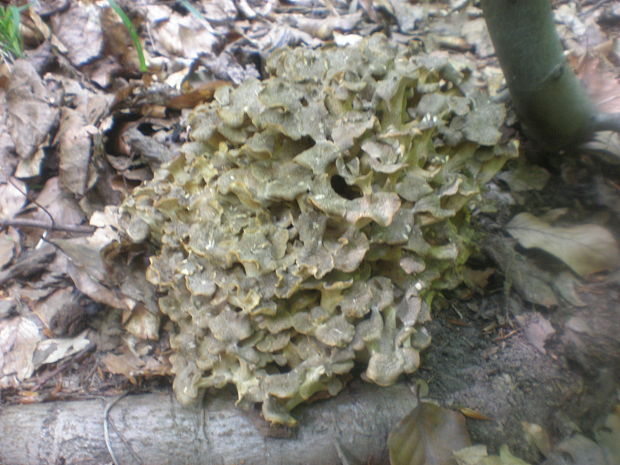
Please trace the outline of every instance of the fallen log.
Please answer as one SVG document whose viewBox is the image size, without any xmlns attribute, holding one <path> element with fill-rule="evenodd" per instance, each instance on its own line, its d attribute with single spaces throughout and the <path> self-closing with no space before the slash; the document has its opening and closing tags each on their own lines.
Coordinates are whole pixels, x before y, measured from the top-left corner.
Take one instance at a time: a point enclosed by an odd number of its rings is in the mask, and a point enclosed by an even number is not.
<svg viewBox="0 0 620 465">
<path fill-rule="evenodd" d="M 386 441 L 390 429 L 418 403 L 409 387 L 403 384 L 383 388 L 356 381 L 337 397 L 302 407 L 294 411 L 300 427 L 288 438 L 271 437 L 256 413 L 245 412 L 235 406 L 233 394 L 222 393 L 208 399 L 202 407 L 187 408 L 179 405 L 171 394 L 163 393 L 132 395 L 119 399 L 108 412 L 109 443 L 118 464 L 190 464 L 199 465 L 244 464 L 326 465 L 348 463 L 389 464 Z M 112 463 L 104 432 L 105 411 L 111 398 L 11 406 L 0 408 L 0 463 L 4 465 L 77 464 L 84 465 Z"/>
</svg>

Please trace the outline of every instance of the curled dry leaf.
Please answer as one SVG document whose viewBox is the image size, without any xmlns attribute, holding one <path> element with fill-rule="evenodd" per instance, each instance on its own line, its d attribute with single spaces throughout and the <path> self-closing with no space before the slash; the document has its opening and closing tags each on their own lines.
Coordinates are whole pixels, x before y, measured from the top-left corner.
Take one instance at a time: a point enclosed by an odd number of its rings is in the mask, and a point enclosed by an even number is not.
<svg viewBox="0 0 620 465">
<path fill-rule="evenodd" d="M 553 226 L 529 213 L 521 213 L 514 217 L 507 226 L 507 230 L 524 248 L 538 248 L 554 256 L 565 263 L 579 275 L 584 276 L 597 272 L 617 268 L 620 264 L 620 250 L 616 241 L 611 233 L 601 226 L 594 224 L 587 224 L 564 227 Z"/>
</svg>

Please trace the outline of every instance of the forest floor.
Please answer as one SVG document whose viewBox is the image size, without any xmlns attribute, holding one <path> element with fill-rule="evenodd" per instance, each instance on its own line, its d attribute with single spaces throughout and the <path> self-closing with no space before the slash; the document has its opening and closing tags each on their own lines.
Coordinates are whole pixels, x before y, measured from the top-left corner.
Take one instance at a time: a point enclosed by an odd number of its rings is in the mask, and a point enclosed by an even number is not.
<svg viewBox="0 0 620 465">
<path fill-rule="evenodd" d="M 106 206 L 116 205 L 163 163 L 177 155 L 187 138 L 186 115 L 196 105 L 210 100 L 217 86 L 264 76 L 263 63 L 268 53 L 283 46 L 315 48 L 327 44 L 345 45 L 380 31 L 398 43 L 422 45 L 426 52 L 468 56 L 477 65 L 492 96 L 501 92 L 504 81 L 476 1 L 418 2 L 395 0 L 323 1 L 307 0 L 117 1 L 136 28 L 144 55 L 143 64 L 126 25 L 107 1 L 40 0 L 20 11 L 24 53 L 19 59 L 4 50 L 0 76 L 0 406 L 81 399 L 170 388 L 169 342 L 158 324 L 116 290 L 106 286 L 105 267 L 87 252 L 63 249 L 62 239 L 91 236 Z M 446 407 L 465 410 L 472 439 L 496 449 L 504 443 L 531 462 L 541 458 L 536 448 L 524 439 L 523 422 L 541 424 L 556 441 L 579 429 L 587 433 L 618 400 L 620 353 L 620 275 L 615 269 L 575 275 L 560 254 L 524 250 L 506 232 L 506 224 L 519 212 L 529 212 L 567 227 L 587 226 L 585 235 L 595 229 L 603 248 L 614 257 L 620 233 L 620 142 L 616 134 L 604 134 L 586 148 L 560 154 L 543 153 L 524 140 L 524 155 L 541 184 L 518 177 L 518 167 L 492 182 L 490 190 L 506 200 L 504 211 L 481 214 L 477 221 L 489 237 L 478 264 L 491 272 L 476 294 L 450 293 L 428 327 L 434 342 L 423 354 L 421 368 L 411 379 L 428 386 L 428 396 Z M 620 111 L 620 8 L 615 1 L 555 1 L 556 23 L 570 61 L 600 107 L 610 113 Z M 520 181 L 525 187 L 506 190 Z"/>
</svg>

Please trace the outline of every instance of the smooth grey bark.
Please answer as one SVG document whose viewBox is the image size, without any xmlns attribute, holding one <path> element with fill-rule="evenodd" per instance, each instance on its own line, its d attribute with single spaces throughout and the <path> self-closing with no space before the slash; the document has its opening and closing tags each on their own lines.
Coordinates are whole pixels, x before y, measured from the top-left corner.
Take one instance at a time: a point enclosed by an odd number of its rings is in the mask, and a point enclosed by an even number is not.
<svg viewBox="0 0 620 465">
<path fill-rule="evenodd" d="M 515 109 L 527 135 L 551 149 L 557 149 L 588 140 L 596 129 L 595 124 L 596 110 L 584 88 L 566 61 L 555 25 L 549 0 L 482 0 L 482 7 L 489 32 L 508 85 Z"/>
<path fill-rule="evenodd" d="M 416 405 L 417 401 L 408 386 L 401 384 L 386 388 L 355 381 L 335 398 L 311 404 L 293 411 L 300 425 L 293 438 L 267 437 L 261 427 L 267 425 L 255 414 L 249 414 L 235 407 L 233 395 L 221 393 L 205 402 L 204 408 L 183 408 L 168 394 L 145 394 L 128 396 L 120 400 L 109 412 L 114 427 L 110 427 L 111 444 L 119 464 L 126 465 L 140 463 L 152 465 L 164 464 L 185 465 L 217 464 L 326 465 L 343 463 L 342 454 L 349 463 L 388 464 L 387 436 L 392 427 Z M 111 398 L 12 406 L 0 408 L 0 464 L 5 465 L 25 465 L 64 464 L 97 465 L 111 463 L 104 439 L 103 420 L 105 407 Z"/>
</svg>

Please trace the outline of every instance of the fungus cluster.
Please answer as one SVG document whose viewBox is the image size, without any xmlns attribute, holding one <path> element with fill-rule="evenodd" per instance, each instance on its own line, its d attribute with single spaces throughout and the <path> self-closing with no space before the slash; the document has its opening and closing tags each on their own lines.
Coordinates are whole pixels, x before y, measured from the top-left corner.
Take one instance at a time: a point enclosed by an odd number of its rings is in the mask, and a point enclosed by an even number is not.
<svg viewBox="0 0 620 465">
<path fill-rule="evenodd" d="M 156 248 L 146 276 L 160 291 L 159 307 L 176 325 L 171 339 L 175 394 L 183 404 L 196 400 L 201 389 L 235 384 L 241 405 L 261 403 L 264 417 L 271 422 L 294 424 L 290 409 L 318 394 L 337 395 L 356 363 L 364 368 L 363 378 L 383 386 L 394 383 L 401 374 L 417 370 L 420 352 L 431 340 L 422 324 L 429 319 L 429 302 L 434 292 L 461 284 L 460 272 L 473 247 L 470 214 L 482 187 L 519 150 L 515 141 L 504 142 L 500 133 L 506 114 L 504 106 L 492 103 L 475 85 L 472 70 L 465 61 L 455 62 L 444 56 L 417 55 L 377 34 L 354 46 L 277 50 L 267 61 L 268 78 L 217 89 L 213 102 L 198 106 L 189 117 L 191 139 L 180 156 L 159 169 L 152 180 L 136 189 L 123 205 L 127 234 L 132 242 L 150 241 Z"/>
</svg>

